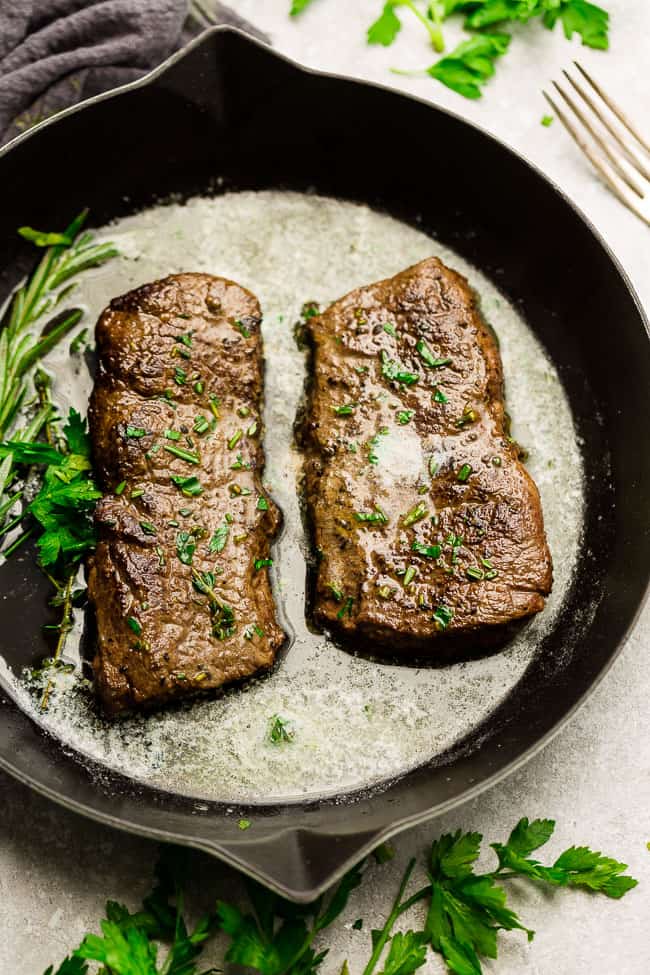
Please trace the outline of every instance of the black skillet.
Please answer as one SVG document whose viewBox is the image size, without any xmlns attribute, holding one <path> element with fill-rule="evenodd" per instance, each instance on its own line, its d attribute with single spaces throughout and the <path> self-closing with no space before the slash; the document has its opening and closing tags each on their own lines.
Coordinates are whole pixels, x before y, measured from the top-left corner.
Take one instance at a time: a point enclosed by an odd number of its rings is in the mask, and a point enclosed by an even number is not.
<svg viewBox="0 0 650 975">
<path fill-rule="evenodd" d="M 307 190 L 369 204 L 422 227 L 494 279 L 521 310 L 559 368 L 585 448 L 587 521 L 578 570 L 558 619 L 521 683 L 493 714 L 451 753 L 366 796 L 254 809 L 255 828 L 242 833 L 237 822 L 248 810 L 211 804 L 201 813 L 194 802 L 136 784 L 104 769 L 91 769 L 42 733 L 7 695 L 0 703 L 0 765 L 21 780 L 72 809 L 123 829 L 208 850 L 295 900 L 310 900 L 385 837 L 463 802 L 523 763 L 563 726 L 611 665 L 643 604 L 650 566 L 650 454 L 638 437 L 650 413 L 650 349 L 646 321 L 628 281 L 604 243 L 556 187 L 514 152 L 454 115 L 383 88 L 306 71 L 236 31 L 218 27 L 141 82 L 93 100 L 18 138 L 0 157 L 0 294 L 7 295 L 34 256 L 16 241 L 17 226 L 59 227 L 86 205 L 98 225 L 173 193 L 276 188 Z M 38 630 L 45 589 L 27 553 L 0 569 L 0 593 L 3 597 L 2 653 L 17 673 L 42 651 Z"/>
</svg>

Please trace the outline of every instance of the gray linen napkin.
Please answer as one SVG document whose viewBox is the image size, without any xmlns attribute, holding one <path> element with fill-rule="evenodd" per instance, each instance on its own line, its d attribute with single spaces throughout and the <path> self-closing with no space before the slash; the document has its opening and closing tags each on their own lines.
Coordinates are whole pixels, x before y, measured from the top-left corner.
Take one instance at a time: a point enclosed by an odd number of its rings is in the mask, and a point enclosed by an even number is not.
<svg viewBox="0 0 650 975">
<path fill-rule="evenodd" d="M 188 21 L 188 0 L 0 0 L 0 145 L 37 122 L 70 105 L 101 92 L 136 79 L 155 66 L 200 29 L 200 24 Z M 247 27 L 229 8 L 219 3 L 212 4 L 220 22 Z"/>
</svg>

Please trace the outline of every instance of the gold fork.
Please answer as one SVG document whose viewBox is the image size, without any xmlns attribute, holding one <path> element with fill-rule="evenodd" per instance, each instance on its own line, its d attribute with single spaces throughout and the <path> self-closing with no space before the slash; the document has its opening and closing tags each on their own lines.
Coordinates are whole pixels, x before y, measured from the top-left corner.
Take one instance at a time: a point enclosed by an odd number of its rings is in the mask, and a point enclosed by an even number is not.
<svg viewBox="0 0 650 975">
<path fill-rule="evenodd" d="M 574 62 L 578 77 L 563 71 L 564 76 L 571 87 L 568 91 L 556 82 L 552 82 L 563 101 L 563 108 L 544 90 L 544 96 L 563 125 L 615 195 L 646 224 L 650 226 L 650 145 L 620 108 L 578 62 Z"/>
</svg>

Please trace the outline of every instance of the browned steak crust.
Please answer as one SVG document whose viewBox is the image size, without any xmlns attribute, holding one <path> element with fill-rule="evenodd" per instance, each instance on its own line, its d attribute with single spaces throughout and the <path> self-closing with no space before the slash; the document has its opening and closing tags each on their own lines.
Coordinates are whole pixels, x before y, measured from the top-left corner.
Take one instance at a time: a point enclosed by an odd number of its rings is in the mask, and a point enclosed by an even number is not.
<svg viewBox="0 0 650 975">
<path fill-rule="evenodd" d="M 179 274 L 139 288 L 111 302 L 97 323 L 98 368 L 89 414 L 97 479 L 105 494 L 96 511 L 99 541 L 89 567 L 89 595 L 97 615 L 98 645 L 93 667 L 97 692 L 108 714 L 155 704 L 241 679 L 271 666 L 285 636 L 277 623 L 267 568 L 258 561 L 268 559 L 270 542 L 278 531 L 279 513 L 261 486 L 264 460 L 261 419 L 263 370 L 259 304 L 252 294 L 231 281 L 202 274 Z M 173 478 L 197 478 L 196 482 L 174 483 Z"/>
<path fill-rule="evenodd" d="M 541 611 L 552 584 L 552 567 L 537 488 L 519 460 L 517 445 L 509 439 L 500 356 L 495 338 L 480 315 L 467 281 L 433 257 L 388 280 L 354 291 L 308 322 L 314 366 L 304 429 L 306 502 L 317 554 L 314 584 L 314 613 L 317 624 L 362 648 L 444 657 L 450 648 L 487 647 L 501 641 L 511 623 Z"/>
</svg>

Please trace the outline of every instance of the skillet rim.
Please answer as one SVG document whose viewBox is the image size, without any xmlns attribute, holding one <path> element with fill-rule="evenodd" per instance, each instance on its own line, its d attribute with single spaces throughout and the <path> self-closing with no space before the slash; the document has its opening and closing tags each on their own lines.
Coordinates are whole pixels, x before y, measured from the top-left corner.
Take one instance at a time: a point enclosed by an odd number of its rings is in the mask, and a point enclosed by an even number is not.
<svg viewBox="0 0 650 975">
<path fill-rule="evenodd" d="M 237 842 L 206 840 L 150 825 L 138 824 L 61 794 L 24 770 L 0 752 L 0 767 L 22 783 L 66 808 L 101 823 L 138 835 L 167 842 L 174 842 L 203 851 L 215 856 L 288 898 L 300 902 L 310 902 L 341 878 L 348 868 L 378 845 L 405 830 L 450 811 L 473 799 L 520 768 L 566 727 L 579 709 L 597 688 L 624 649 L 650 596 L 650 568 L 644 591 L 623 634 L 609 657 L 586 689 L 548 731 L 504 766 L 458 795 L 439 802 L 436 806 L 426 805 L 416 813 L 406 815 L 375 831 L 334 867 L 322 882 L 310 886 L 294 887 L 244 859 L 247 850 L 265 842 L 263 836 L 257 839 L 246 833 Z M 205 31 L 141 78 L 87 99 L 60 112 L 17 136 L 0 149 L 0 159 L 44 129 L 73 114 L 115 97 L 153 84 L 202 45 L 208 45 L 217 34 L 234 35 L 250 46 L 258 48 L 301 73 L 336 82 L 345 82 L 414 101 L 430 110 L 437 111 L 474 130 L 522 163 L 537 177 L 542 179 L 583 224 L 601 248 L 621 280 L 631 299 L 650 342 L 650 322 L 627 272 L 601 233 L 558 184 L 522 153 L 475 122 L 452 110 L 383 83 L 315 69 L 304 65 L 243 30 L 227 25 L 217 25 Z M 304 835 L 327 835 L 322 828 L 283 824 L 266 842 L 278 844 L 282 837 L 299 838 Z M 35 725 L 10 695 L 9 702 L 0 696 L 0 706 L 15 708 L 20 718 Z M 321 805 L 323 801 L 309 800 L 291 805 L 304 811 Z M 379 791 L 389 791 L 394 783 L 404 779 L 408 774 L 385 784 Z M 270 807 L 261 804 L 254 808 L 286 808 L 283 804 L 276 803 Z M 4 692 L 4 680 L 0 674 L 0 694 Z M 347 796 L 353 802 L 358 794 L 352 793 Z M 364 832 L 359 826 L 355 834 Z"/>
</svg>

